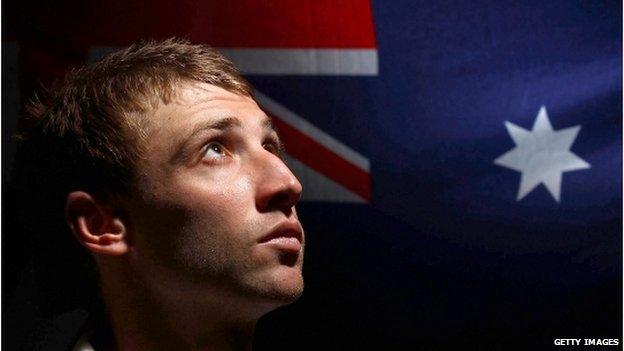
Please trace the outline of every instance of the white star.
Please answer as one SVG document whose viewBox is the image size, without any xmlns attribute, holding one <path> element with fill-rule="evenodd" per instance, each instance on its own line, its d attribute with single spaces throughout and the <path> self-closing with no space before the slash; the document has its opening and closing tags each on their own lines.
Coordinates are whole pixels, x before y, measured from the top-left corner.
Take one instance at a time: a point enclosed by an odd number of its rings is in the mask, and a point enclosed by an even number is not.
<svg viewBox="0 0 624 351">
<path fill-rule="evenodd" d="M 556 201 L 560 202 L 561 181 L 563 172 L 590 168 L 589 164 L 569 150 L 580 130 L 580 126 L 571 127 L 556 131 L 552 129 L 546 109 L 543 105 L 539 111 L 531 131 L 526 130 L 512 123 L 506 121 L 505 125 L 516 147 L 494 160 L 495 164 L 518 171 L 522 173 L 517 199 L 518 202 L 542 182 Z"/>
</svg>

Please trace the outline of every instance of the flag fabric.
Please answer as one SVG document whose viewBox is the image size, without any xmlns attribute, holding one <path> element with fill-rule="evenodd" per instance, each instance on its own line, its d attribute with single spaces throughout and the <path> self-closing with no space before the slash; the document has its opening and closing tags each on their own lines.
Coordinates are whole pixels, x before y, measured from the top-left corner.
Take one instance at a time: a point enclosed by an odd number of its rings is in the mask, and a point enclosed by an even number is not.
<svg viewBox="0 0 624 351">
<path fill-rule="evenodd" d="M 307 289 L 301 301 L 268 315 L 259 326 L 256 349 L 320 348 L 350 350 L 375 345 L 387 349 L 443 349 L 459 347 L 468 350 L 551 349 L 558 338 L 618 338 L 622 342 L 622 6 L 620 2 L 538 1 L 304 1 L 152 2 L 149 7 L 138 1 L 108 1 L 49 9 L 22 7 L 14 28 L 3 42 L 19 63 L 23 97 L 33 85 L 23 82 L 54 77 L 75 62 L 87 62 L 140 39 L 179 36 L 216 47 L 236 63 L 254 86 L 257 102 L 274 121 L 285 143 L 289 164 L 304 185 L 304 197 L 299 210 L 308 238 L 304 271 Z M 34 27 L 21 18 L 34 19 Z"/>
</svg>

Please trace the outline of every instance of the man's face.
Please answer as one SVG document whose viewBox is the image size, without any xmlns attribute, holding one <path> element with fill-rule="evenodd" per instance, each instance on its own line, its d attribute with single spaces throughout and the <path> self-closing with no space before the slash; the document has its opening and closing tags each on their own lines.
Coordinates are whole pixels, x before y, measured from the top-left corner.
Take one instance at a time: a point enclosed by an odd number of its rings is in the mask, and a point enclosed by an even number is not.
<svg viewBox="0 0 624 351">
<path fill-rule="evenodd" d="M 213 303 L 227 298 L 274 306 L 294 301 L 303 291 L 302 267 L 304 238 L 294 207 L 300 197 L 302 186 L 279 156 L 280 142 L 266 115 L 251 98 L 238 95 L 208 84 L 188 83 L 182 85 L 172 103 L 160 106 L 150 118 L 151 127 L 145 146 L 145 154 L 138 166 L 137 192 L 130 208 L 130 265 L 143 283 L 163 293 L 199 296 Z"/>
</svg>

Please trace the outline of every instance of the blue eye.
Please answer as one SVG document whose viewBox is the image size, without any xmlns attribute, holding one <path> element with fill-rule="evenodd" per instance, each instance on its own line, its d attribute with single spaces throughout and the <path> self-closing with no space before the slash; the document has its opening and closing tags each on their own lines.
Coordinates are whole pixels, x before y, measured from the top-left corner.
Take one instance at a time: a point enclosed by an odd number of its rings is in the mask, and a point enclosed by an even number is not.
<svg viewBox="0 0 624 351">
<path fill-rule="evenodd" d="M 219 159 L 225 157 L 226 155 L 225 147 L 220 143 L 218 142 L 212 142 L 207 145 L 205 149 L 204 156 L 205 157 L 213 159 Z"/>
</svg>

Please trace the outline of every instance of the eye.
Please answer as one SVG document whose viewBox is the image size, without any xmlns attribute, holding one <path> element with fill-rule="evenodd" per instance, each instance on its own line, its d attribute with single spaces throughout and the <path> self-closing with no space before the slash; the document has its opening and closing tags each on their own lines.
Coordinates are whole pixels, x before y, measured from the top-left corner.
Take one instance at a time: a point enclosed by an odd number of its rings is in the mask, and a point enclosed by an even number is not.
<svg viewBox="0 0 624 351">
<path fill-rule="evenodd" d="M 272 153 L 277 154 L 278 150 L 277 146 L 272 142 L 268 142 L 263 144 L 264 149 Z"/>
<path fill-rule="evenodd" d="M 226 150 L 225 148 L 221 143 L 217 142 L 211 142 L 205 146 L 204 154 L 204 158 L 217 161 L 227 156 Z"/>
<path fill-rule="evenodd" d="M 279 140 L 269 140 L 263 144 L 263 148 L 277 156 L 283 159 L 283 147 Z"/>
</svg>

